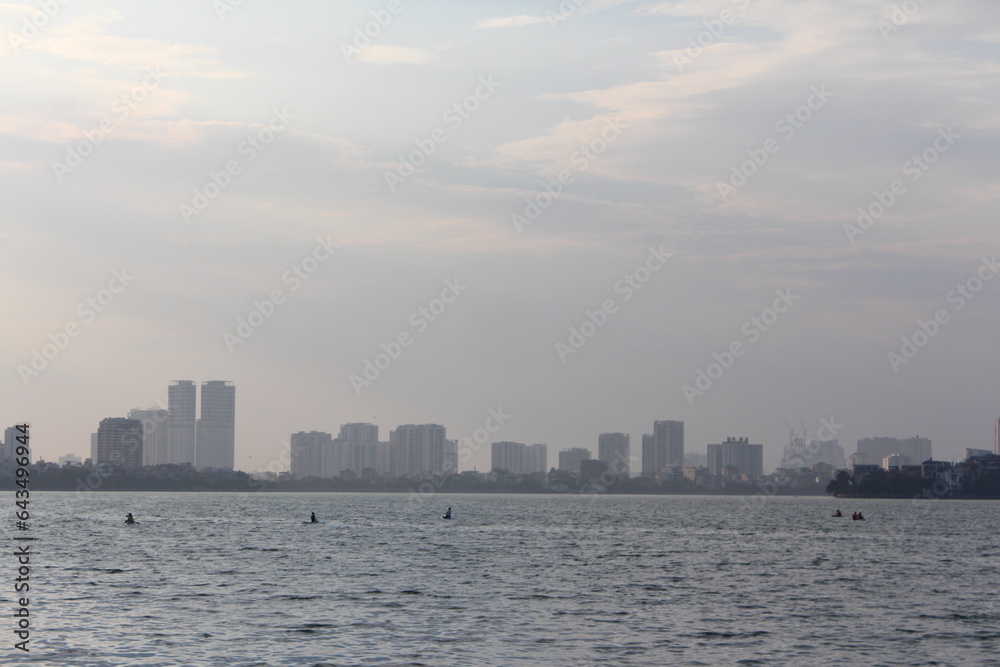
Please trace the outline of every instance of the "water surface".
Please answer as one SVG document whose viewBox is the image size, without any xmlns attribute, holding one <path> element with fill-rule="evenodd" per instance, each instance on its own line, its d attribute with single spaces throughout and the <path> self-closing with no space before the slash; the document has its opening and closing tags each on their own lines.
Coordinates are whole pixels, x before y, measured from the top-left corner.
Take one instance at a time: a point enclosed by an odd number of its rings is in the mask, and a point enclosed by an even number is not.
<svg viewBox="0 0 1000 667">
<path fill-rule="evenodd" d="M 12 650 L 14 622 L 8 617 L 3 662 L 49 665 L 250 665 L 261 666 L 366 665 L 1000 665 L 1000 551 L 997 501 L 892 501 L 770 497 L 439 495 L 421 501 L 401 494 L 195 494 L 191 493 L 34 493 L 33 632 L 29 659 Z M 13 606 L 14 558 L 6 558 L 5 607 Z M 830 517 L 838 507 L 846 514 L 862 509 L 866 522 Z M 141 523 L 136 527 L 121 523 L 130 510 Z M 454 507 L 455 520 L 440 520 L 447 506 Z M 304 525 L 313 510 L 324 524 Z"/>
</svg>

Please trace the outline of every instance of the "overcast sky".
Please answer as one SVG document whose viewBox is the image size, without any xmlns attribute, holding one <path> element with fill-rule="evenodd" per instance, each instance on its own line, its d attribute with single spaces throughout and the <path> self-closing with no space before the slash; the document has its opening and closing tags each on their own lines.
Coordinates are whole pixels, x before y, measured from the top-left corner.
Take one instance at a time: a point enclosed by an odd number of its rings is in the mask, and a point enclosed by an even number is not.
<svg viewBox="0 0 1000 667">
<path fill-rule="evenodd" d="M 36 455 L 89 454 L 89 435 L 103 418 L 164 402 L 169 380 L 231 380 L 237 385 L 237 468 L 266 469 L 291 433 L 372 420 L 383 438 L 401 423 L 443 423 L 452 439 L 473 435 L 495 409 L 505 417 L 491 439 L 548 444 L 550 466 L 564 447 L 596 447 L 599 432 L 629 432 L 635 457 L 654 419 L 684 420 L 689 453 L 736 435 L 765 445 L 765 467 L 774 468 L 788 439 L 786 420 L 813 437 L 826 418 L 849 455 L 862 436 L 931 437 L 936 458 L 959 458 L 964 447 L 990 448 L 1000 407 L 998 236 L 1000 104 L 1000 6 L 992 0 L 916 2 L 749 0 L 459 3 L 425 0 L 342 3 L 194 1 L 58 3 L 0 4 L 0 291 L 3 295 L 0 422 L 31 422 Z M 488 443 L 463 467 L 489 469 Z"/>
</svg>

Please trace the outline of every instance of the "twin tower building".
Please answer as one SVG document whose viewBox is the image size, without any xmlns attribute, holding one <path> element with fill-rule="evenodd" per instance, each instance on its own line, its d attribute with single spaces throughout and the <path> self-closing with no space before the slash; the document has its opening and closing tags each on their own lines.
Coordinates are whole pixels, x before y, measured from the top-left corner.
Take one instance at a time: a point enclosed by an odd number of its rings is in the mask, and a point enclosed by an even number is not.
<svg viewBox="0 0 1000 667">
<path fill-rule="evenodd" d="M 92 438 L 92 460 L 96 463 L 106 462 L 131 467 L 139 465 L 190 464 L 199 468 L 234 469 L 235 433 L 235 385 L 230 381 L 206 381 L 201 384 L 201 418 L 197 417 L 197 385 L 191 380 L 172 381 L 168 387 L 167 408 L 131 409 L 127 419 L 113 418 L 102 420 L 98 432 Z"/>
</svg>

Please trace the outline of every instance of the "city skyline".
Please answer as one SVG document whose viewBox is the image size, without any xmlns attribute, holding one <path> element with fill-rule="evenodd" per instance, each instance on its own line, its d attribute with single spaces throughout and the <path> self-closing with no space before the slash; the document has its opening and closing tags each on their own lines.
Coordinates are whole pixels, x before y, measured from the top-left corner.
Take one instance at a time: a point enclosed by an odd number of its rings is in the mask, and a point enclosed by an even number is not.
<svg viewBox="0 0 1000 667">
<path fill-rule="evenodd" d="M 643 434 L 641 452 L 630 452 L 630 434 L 619 432 L 597 434 L 593 445 L 554 449 L 556 461 L 547 460 L 548 445 L 530 445 L 500 440 L 487 440 L 479 444 L 471 437 L 462 441 L 445 438 L 446 427 L 435 424 L 404 424 L 390 430 L 388 441 L 379 441 L 380 426 L 369 422 L 350 422 L 330 431 L 300 431 L 285 439 L 271 462 L 282 460 L 282 451 L 295 448 L 295 436 L 322 436 L 313 443 L 357 443 L 400 444 L 407 453 L 396 458 L 397 463 L 390 469 L 385 453 L 377 467 L 391 476 L 427 476 L 449 471 L 480 470 L 474 462 L 474 452 L 485 450 L 489 455 L 487 470 L 496 469 L 496 445 L 526 448 L 524 453 L 504 453 L 504 457 L 523 457 L 523 461 L 546 461 L 548 468 L 562 468 L 558 462 L 564 452 L 586 452 L 576 458 L 602 461 L 619 474 L 655 474 L 667 467 L 712 466 L 711 442 L 689 450 L 685 448 L 684 436 L 685 422 L 676 420 L 653 420 L 653 434 Z M 765 472 L 784 467 L 807 467 L 816 461 L 825 461 L 837 467 L 849 467 L 855 463 L 880 463 L 889 454 L 904 457 L 896 464 L 915 463 L 932 458 L 931 439 L 922 437 L 866 436 L 857 440 L 857 448 L 841 466 L 845 451 L 838 438 L 827 440 L 790 433 L 778 463 L 772 466 L 766 463 L 766 446 L 760 443 L 760 466 Z M 144 447 L 141 464 L 189 463 L 198 467 L 234 467 L 200 462 L 196 447 L 191 459 L 168 460 L 176 448 L 176 428 L 185 436 L 197 387 L 192 381 L 172 381 L 167 388 L 179 415 L 166 408 L 131 409 L 127 416 L 144 424 Z M 206 381 L 202 385 L 224 390 L 228 396 L 213 407 L 211 398 L 209 412 L 216 415 L 215 428 L 222 427 L 230 461 L 235 458 L 235 423 L 227 426 L 226 417 L 235 420 L 235 384 L 227 381 Z M 327 475 L 338 475 L 332 470 L 355 469 L 357 463 L 337 468 L 331 463 L 321 463 L 317 453 L 306 457 Z M 837 433 L 837 423 L 824 420 L 819 435 Z M 965 447 L 961 456 L 936 457 L 941 460 L 962 460 L 970 450 L 993 451 L 989 449 Z M 344 460 L 369 461 L 372 454 L 344 454 Z M 97 431 L 91 434 L 89 453 L 93 460 L 97 445 Z M 195 419 L 194 442 L 199 443 L 198 428 L 203 419 Z M 747 438 L 727 437 L 724 443 L 747 442 Z M 299 462 L 300 470 L 310 470 L 313 464 Z M 246 472 L 268 471 L 267 467 L 246 469 Z M 655 462 L 661 459 L 669 462 L 654 468 Z M 73 452 L 65 452 L 59 456 L 80 456 Z M 210 441 L 218 441 L 218 435 L 211 435 Z"/>
<path fill-rule="evenodd" d="M 1000 226 L 1000 3 L 995 0 L 578 0 L 286 2 L 231 0 L 3 0 L 0 4 L 0 329 L 0 428 L 0 475 L 9 481 L 13 607 L 9 650 L 96 664 L 422 664 L 541 665 L 980 663 L 995 661 L 1000 593 L 980 585 L 995 549 L 1000 478 Z"/>
<path fill-rule="evenodd" d="M 333 430 L 342 420 L 445 424 L 458 441 L 496 423 L 495 440 L 546 443 L 552 451 L 592 442 L 602 432 L 629 433 L 634 457 L 651 416 L 683 420 L 688 443 L 711 443 L 739 433 L 765 445 L 765 466 L 779 463 L 788 420 L 805 422 L 810 438 L 832 420 L 843 443 L 875 434 L 930 437 L 943 458 L 995 445 L 992 423 L 1000 413 L 992 332 L 1000 329 L 995 104 L 996 2 L 920 3 L 915 15 L 894 16 L 893 4 L 712 1 L 587 3 L 552 22 L 538 4 L 514 0 L 501 10 L 481 4 L 407 3 L 388 27 L 363 30 L 383 5 L 318 4 L 304 17 L 281 7 L 245 2 L 219 17 L 210 5 L 151 3 L 141 15 L 97 0 L 58 4 L 58 14 L 24 34 L 35 3 L 0 6 L 4 67 L 0 134 L 5 212 L 0 219 L 0 288 L 5 296 L 0 418 L 32 423 L 40 457 L 83 452 L 99 418 L 167 401 L 158 377 L 222 377 L 241 387 L 236 468 L 266 469 L 292 431 Z M 488 468 L 490 447 L 482 445 L 468 462 Z"/>
<path fill-rule="evenodd" d="M 202 468 L 234 469 L 235 451 L 236 388 L 234 383 L 226 381 L 206 381 L 202 383 L 200 418 L 197 408 L 198 400 L 197 384 L 190 380 L 178 380 L 169 382 L 167 407 L 135 408 L 129 409 L 127 418 L 141 425 L 142 438 L 141 465 L 188 464 Z M 91 433 L 90 458 L 98 463 L 99 432 Z"/>
</svg>

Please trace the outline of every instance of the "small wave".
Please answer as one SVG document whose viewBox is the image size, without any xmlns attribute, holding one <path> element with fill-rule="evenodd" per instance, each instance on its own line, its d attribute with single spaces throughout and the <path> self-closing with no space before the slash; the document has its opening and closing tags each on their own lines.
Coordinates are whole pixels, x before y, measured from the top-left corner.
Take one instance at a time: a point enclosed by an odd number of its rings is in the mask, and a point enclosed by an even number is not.
<svg viewBox="0 0 1000 667">
<path fill-rule="evenodd" d="M 310 596 L 288 595 L 282 595 L 277 597 L 288 600 L 308 600 L 321 599 L 323 596 Z"/>
<path fill-rule="evenodd" d="M 709 639 L 741 639 L 762 636 L 771 634 L 767 631 L 735 632 L 702 631 L 704 632 L 687 634 L 681 636 L 697 637 Z"/>
</svg>

